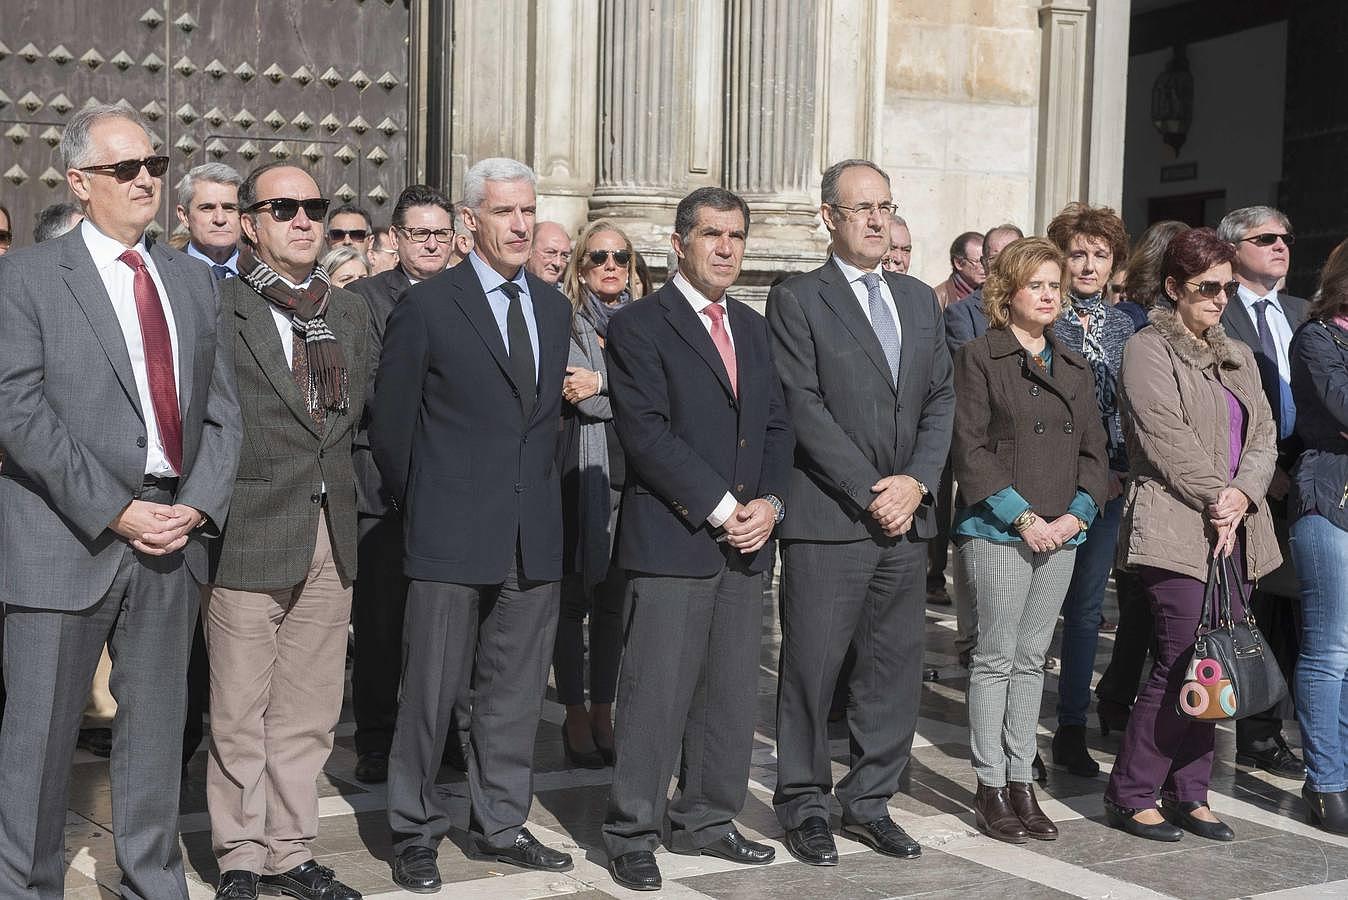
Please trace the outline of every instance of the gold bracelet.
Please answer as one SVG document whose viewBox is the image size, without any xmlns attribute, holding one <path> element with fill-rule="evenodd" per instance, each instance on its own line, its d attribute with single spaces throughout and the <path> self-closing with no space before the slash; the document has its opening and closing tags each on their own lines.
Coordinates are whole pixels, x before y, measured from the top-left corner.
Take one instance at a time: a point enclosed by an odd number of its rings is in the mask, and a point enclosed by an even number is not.
<svg viewBox="0 0 1348 900">
<path fill-rule="evenodd" d="M 1034 524 L 1037 519 L 1037 516 L 1032 509 L 1027 509 L 1015 518 L 1012 522 L 1012 526 L 1018 533 L 1022 533 Z"/>
</svg>

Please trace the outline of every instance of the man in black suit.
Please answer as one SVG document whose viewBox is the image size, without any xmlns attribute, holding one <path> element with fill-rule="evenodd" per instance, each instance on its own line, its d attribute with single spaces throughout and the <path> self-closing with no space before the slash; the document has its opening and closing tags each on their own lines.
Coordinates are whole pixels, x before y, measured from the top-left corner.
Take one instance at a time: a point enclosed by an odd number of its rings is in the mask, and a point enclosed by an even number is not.
<svg viewBox="0 0 1348 900">
<path fill-rule="evenodd" d="M 359 576 L 355 584 L 352 614 L 354 648 L 351 681 L 357 762 L 354 774 L 361 782 L 385 782 L 397 711 L 397 697 L 402 668 L 402 639 L 407 585 L 402 570 L 402 522 L 390 510 L 370 449 L 368 432 L 373 399 L 368 397 L 353 449 L 357 488 Z M 402 191 L 391 214 L 400 263 L 388 271 L 353 282 L 348 288 L 368 303 L 371 368 L 377 366 L 388 316 L 409 287 L 443 272 L 450 259 L 453 242 L 453 205 L 442 193 L 426 185 L 411 185 Z"/>
<path fill-rule="evenodd" d="M 668 820 L 674 852 L 712 855 L 738 863 L 761 864 L 773 860 L 773 849 L 744 838 L 733 825 L 746 797 L 755 718 L 764 574 L 773 561 L 772 531 L 783 515 L 793 441 L 762 317 L 725 293 L 739 275 L 750 217 L 744 200 L 724 189 L 707 187 L 692 192 L 677 206 L 672 244 L 679 261 L 677 274 L 656 293 L 616 314 L 609 325 L 607 346 L 615 424 L 629 463 L 619 534 L 618 564 L 631 575 L 631 610 L 617 701 L 616 764 L 603 838 L 614 880 L 632 890 L 659 890 L 662 881 L 654 853 Z M 683 750 L 678 793 L 666 811 L 666 796 L 680 742 Z"/>
<path fill-rule="evenodd" d="M 880 270 L 894 208 L 887 174 L 868 160 L 847 160 L 831 166 L 823 177 L 821 214 L 832 238 L 834 254 L 822 267 L 779 283 L 769 294 L 767 312 L 776 363 L 798 441 L 790 490 L 792 514 L 782 526 L 782 635 L 778 703 L 778 783 L 773 801 L 792 856 L 811 865 L 837 865 L 836 847 L 829 828 L 827 798 L 832 782 L 826 719 L 831 691 L 850 644 L 856 649 L 848 719 L 853 751 L 852 771 L 836 786 L 845 832 L 882 853 L 903 858 L 919 856 L 920 848 L 886 812 L 912 748 L 921 684 L 926 555 L 923 543 L 937 532 L 932 496 L 949 451 L 954 403 L 951 361 L 934 292 L 916 279 Z"/>
<path fill-rule="evenodd" d="M 407 592 L 402 690 L 389 764 L 389 820 L 394 836 L 394 881 L 412 892 L 435 892 L 441 884 L 435 849 L 450 828 L 449 809 L 435 781 L 454 707 L 476 665 L 476 697 L 472 712 L 467 780 L 471 799 L 470 838 L 478 855 L 527 868 L 564 872 L 572 867 L 571 856 L 543 847 L 524 826 L 531 802 L 533 743 L 547 680 L 559 612 L 562 542 L 560 481 L 554 463 L 571 309 L 559 291 L 525 272 L 536 211 L 535 176 L 526 165 L 510 159 L 486 159 L 466 172 L 462 213 L 477 246 L 464 263 L 409 289 L 388 318 L 376 386 L 369 440 L 390 507 L 403 518 Z"/>
<path fill-rule="evenodd" d="M 1286 498 L 1291 483 L 1289 473 L 1302 449 L 1294 433 L 1296 412 L 1291 393 L 1288 351 L 1293 333 L 1306 319 L 1307 301 L 1278 290 L 1288 271 L 1294 237 L 1288 216 L 1273 207 L 1255 206 L 1230 211 L 1219 224 L 1219 235 L 1237 249 L 1232 271 L 1240 285 L 1236 297 L 1229 297 L 1221 321 L 1226 331 L 1251 346 L 1260 372 L 1261 381 L 1278 428 L 1278 464 L 1267 497 L 1284 558 L 1284 565 L 1261 580 L 1251 597 L 1250 607 L 1290 686 L 1299 648 L 1299 589 L 1288 546 Z M 1282 734 L 1282 719 L 1295 716 L 1291 694 L 1270 709 L 1237 721 L 1237 766 L 1261 769 L 1287 779 L 1304 779 L 1305 765 L 1288 746 Z"/>
</svg>

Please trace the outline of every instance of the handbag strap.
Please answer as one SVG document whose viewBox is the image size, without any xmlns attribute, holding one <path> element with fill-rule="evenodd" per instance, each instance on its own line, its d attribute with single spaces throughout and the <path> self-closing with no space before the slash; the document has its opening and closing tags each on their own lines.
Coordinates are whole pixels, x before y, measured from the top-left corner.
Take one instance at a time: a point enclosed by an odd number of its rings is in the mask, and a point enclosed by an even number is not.
<svg viewBox="0 0 1348 900">
<path fill-rule="evenodd" d="M 1195 640 L 1199 641 L 1208 632 L 1216 629 L 1220 622 L 1220 609 L 1224 567 L 1222 557 L 1210 555 L 1208 573 L 1204 589 L 1203 605 L 1196 625 Z"/>
</svg>

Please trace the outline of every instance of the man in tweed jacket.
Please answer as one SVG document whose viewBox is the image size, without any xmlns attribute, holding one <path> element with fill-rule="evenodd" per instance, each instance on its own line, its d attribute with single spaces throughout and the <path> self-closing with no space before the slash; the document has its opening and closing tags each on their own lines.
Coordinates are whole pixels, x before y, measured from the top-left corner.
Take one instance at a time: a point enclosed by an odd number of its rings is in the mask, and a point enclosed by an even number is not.
<svg viewBox="0 0 1348 900">
<path fill-rule="evenodd" d="M 212 746 L 207 775 L 207 801 L 221 876 L 218 897 L 255 898 L 258 885 L 290 896 L 345 900 L 359 896 L 314 861 L 310 846 L 319 825 L 315 780 L 331 750 L 343 694 L 345 650 L 356 564 L 356 510 L 351 446 L 367 389 L 368 314 L 361 298 L 330 286 L 314 264 L 320 248 L 323 199 L 310 175 L 293 165 L 269 164 L 248 175 L 238 192 L 246 247 L 240 255 L 239 277 L 220 282 L 239 389 L 245 436 L 231 516 L 223 531 L 204 620 L 210 667 Z"/>
</svg>

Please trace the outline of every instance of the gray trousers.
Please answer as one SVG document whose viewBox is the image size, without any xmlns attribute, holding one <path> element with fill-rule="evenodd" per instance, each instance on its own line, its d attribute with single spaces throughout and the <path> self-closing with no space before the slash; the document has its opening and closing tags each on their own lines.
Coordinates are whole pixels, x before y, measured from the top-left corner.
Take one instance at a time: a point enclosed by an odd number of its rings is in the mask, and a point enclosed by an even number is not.
<svg viewBox="0 0 1348 900">
<path fill-rule="evenodd" d="M 615 737 L 616 763 L 602 840 L 610 858 L 630 852 L 653 850 L 661 843 L 667 813 L 672 850 L 689 851 L 710 845 L 728 833 L 745 802 L 753 742 L 763 613 L 763 576 L 725 568 L 710 578 L 633 576 L 630 583 L 630 619 L 618 686 Z M 677 793 L 666 809 L 667 792 L 680 744 L 683 752 Z"/>
<path fill-rule="evenodd" d="M 1076 549 L 1070 546 L 1051 553 L 1033 553 L 1023 542 L 999 543 L 981 539 L 962 540 L 958 559 L 978 597 L 979 625 L 977 645 L 974 649 L 967 693 L 972 764 L 981 785 L 1002 787 L 1009 781 L 1030 782 L 1044 678 L 1042 666 L 1073 571 Z"/>
<path fill-rule="evenodd" d="M 863 823 L 884 817 L 911 754 L 921 689 L 927 554 L 923 542 L 866 540 L 842 543 L 784 542 L 781 605 L 782 636 L 777 713 L 778 781 L 773 801 L 781 825 L 791 830 L 813 815 L 828 818 L 827 794 L 833 787 L 827 720 L 832 690 L 850 643 L 856 647 L 856 664 L 848 684 L 855 705 L 847 711 L 852 753 L 852 769 L 833 789 L 847 823 Z"/>
<path fill-rule="evenodd" d="M 200 592 L 179 553 L 165 558 L 142 556 L 128 547 L 110 590 L 92 608 L 72 613 L 7 606 L 4 675 L 9 690 L 4 727 L 0 732 L 0 897 L 54 900 L 63 896 L 65 869 L 63 831 L 67 815 L 70 769 L 82 713 L 105 641 L 113 662 L 109 687 L 119 706 L 112 724 L 113 743 L 110 771 L 116 861 L 122 872 L 121 895 L 129 900 L 186 900 L 188 895 L 178 840 L 182 729 L 186 705 L 186 673 Z M 146 494 L 144 500 L 169 501 Z"/>
<path fill-rule="evenodd" d="M 476 659 L 476 691 L 471 716 L 467 780 L 471 804 L 470 835 L 481 848 L 510 846 L 527 820 L 532 798 L 533 750 L 553 650 L 559 611 L 559 582 L 529 582 L 518 576 L 518 560 L 500 585 L 467 585 L 412 580 L 409 585 L 404 627 L 403 678 L 389 767 L 388 816 L 397 854 L 415 845 L 434 849 L 451 828 L 448 792 L 438 788 L 436 780 L 457 699 L 467 691 Z"/>
<path fill-rule="evenodd" d="M 968 580 L 964 567 L 960 560 L 961 550 L 957 543 L 952 542 L 954 561 L 952 576 L 952 597 L 956 615 L 957 632 L 954 644 L 957 653 L 972 651 L 978 641 L 978 610 L 977 599 L 974 587 Z"/>
</svg>

